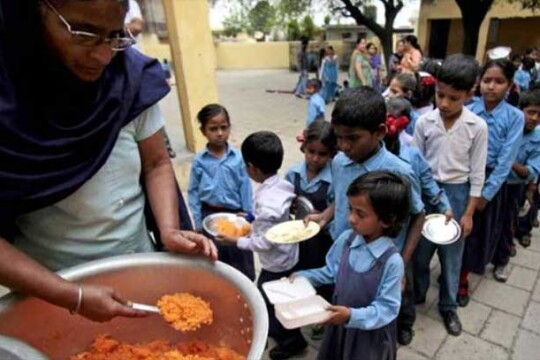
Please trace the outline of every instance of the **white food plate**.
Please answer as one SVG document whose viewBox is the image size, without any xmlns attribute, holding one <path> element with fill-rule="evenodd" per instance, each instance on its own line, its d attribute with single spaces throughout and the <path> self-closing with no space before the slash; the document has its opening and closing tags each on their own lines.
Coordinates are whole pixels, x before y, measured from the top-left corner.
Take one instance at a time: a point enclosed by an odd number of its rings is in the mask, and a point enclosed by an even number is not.
<svg viewBox="0 0 540 360">
<path fill-rule="evenodd" d="M 461 235 L 461 227 L 453 218 L 447 225 L 445 215 L 441 214 L 432 214 L 427 216 L 422 230 L 422 234 L 425 238 L 434 243 L 440 245 L 446 245 L 451 244 L 460 239 Z"/>
<path fill-rule="evenodd" d="M 292 244 L 307 240 L 319 233 L 320 227 L 316 222 L 309 222 L 307 227 L 302 220 L 294 220 L 278 224 L 270 228 L 265 235 L 270 242 L 282 244 Z"/>
<path fill-rule="evenodd" d="M 300 277 L 296 277 L 293 282 L 286 278 L 262 284 L 262 287 L 270 302 L 274 304 L 276 317 L 282 324 L 285 328 L 290 329 L 298 328 L 304 326 L 323 322 L 330 316 L 330 312 L 326 308 L 331 305 L 325 299 L 318 295 L 307 279 Z"/>
<path fill-rule="evenodd" d="M 214 237 L 218 236 L 217 229 L 216 231 L 215 224 L 216 220 L 220 218 L 224 218 L 231 222 L 235 222 L 237 227 L 241 227 L 245 224 L 249 224 L 247 220 L 243 217 L 230 213 L 226 213 L 215 213 L 208 216 L 204 218 L 203 223 L 203 229 L 209 234 Z"/>
</svg>

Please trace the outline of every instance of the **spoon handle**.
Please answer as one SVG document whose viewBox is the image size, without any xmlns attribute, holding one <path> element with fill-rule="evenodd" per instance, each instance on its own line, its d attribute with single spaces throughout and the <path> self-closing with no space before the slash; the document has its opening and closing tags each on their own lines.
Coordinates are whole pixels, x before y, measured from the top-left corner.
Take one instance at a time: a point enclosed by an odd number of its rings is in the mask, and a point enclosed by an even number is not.
<svg viewBox="0 0 540 360">
<path fill-rule="evenodd" d="M 160 313 L 158 307 L 144 304 L 130 302 L 129 305 L 132 308 L 136 310 L 140 310 L 152 313 Z"/>
</svg>

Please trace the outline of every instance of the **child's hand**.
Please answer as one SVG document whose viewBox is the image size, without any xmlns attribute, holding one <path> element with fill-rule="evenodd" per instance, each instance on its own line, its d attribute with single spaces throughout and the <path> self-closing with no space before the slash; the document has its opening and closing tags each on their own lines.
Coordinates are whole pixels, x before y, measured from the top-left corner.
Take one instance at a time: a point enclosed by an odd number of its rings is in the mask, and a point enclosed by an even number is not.
<svg viewBox="0 0 540 360">
<path fill-rule="evenodd" d="M 330 317 L 323 323 L 325 324 L 340 325 L 344 324 L 349 321 L 351 314 L 351 309 L 347 307 L 343 306 L 339 306 L 333 305 L 327 308 L 327 310 L 331 312 L 331 313 Z"/>
<path fill-rule="evenodd" d="M 237 244 L 239 238 L 222 235 L 219 235 L 215 237 L 215 240 L 218 242 L 230 245 L 236 245 L 236 242 Z"/>
<path fill-rule="evenodd" d="M 477 210 L 481 212 L 482 211 L 485 209 L 488 203 L 488 199 L 487 201 L 484 197 L 480 197 L 477 202 L 477 207 L 476 205 Z"/>
<path fill-rule="evenodd" d="M 472 215 L 463 215 L 460 221 L 460 225 L 462 230 L 462 238 L 464 239 L 471 233 L 473 226 L 473 219 Z"/>
<path fill-rule="evenodd" d="M 446 219 L 445 224 L 447 224 L 453 219 L 454 215 L 452 210 L 451 209 L 447 210 L 444 214 Z"/>
<path fill-rule="evenodd" d="M 328 222 L 325 217 L 323 213 L 314 213 L 307 215 L 303 220 L 306 227 L 308 223 L 312 221 L 316 223 L 322 228 L 324 228 Z"/>
</svg>

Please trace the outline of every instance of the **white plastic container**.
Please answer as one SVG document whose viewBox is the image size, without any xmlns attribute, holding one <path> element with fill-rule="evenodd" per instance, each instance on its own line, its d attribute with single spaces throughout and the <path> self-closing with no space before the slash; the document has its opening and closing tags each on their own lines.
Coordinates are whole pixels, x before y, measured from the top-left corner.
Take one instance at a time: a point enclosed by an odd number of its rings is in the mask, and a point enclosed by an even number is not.
<svg viewBox="0 0 540 360">
<path fill-rule="evenodd" d="M 305 277 L 296 277 L 292 283 L 287 277 L 274 281 L 263 283 L 262 287 L 271 303 L 274 304 L 276 317 L 282 324 L 285 328 L 290 329 L 298 328 L 304 326 L 323 322 L 329 317 L 330 313 L 326 308 L 331 305 L 325 299 L 315 293 L 317 292 Z"/>
</svg>

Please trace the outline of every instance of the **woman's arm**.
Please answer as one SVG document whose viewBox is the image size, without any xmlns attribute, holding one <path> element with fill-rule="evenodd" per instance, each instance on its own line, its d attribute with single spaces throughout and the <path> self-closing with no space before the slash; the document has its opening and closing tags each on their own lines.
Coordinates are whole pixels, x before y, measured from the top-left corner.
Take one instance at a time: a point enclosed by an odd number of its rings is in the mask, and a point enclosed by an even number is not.
<svg viewBox="0 0 540 360">
<path fill-rule="evenodd" d="M 0 237 L 0 283 L 15 291 L 38 298 L 71 311 L 76 310 L 79 299 L 79 284 L 70 282 L 62 278 L 55 273 L 47 269 L 14 247 Z M 145 312 L 134 310 L 127 306 L 125 300 L 111 288 L 97 285 L 82 285 L 81 302 L 78 310 L 79 314 L 91 320 L 98 321 L 107 321 L 116 316 L 137 317 L 145 316 Z"/>
<path fill-rule="evenodd" d="M 142 172 L 149 201 L 157 223 L 163 243 L 168 250 L 175 252 L 205 256 L 213 260 L 217 260 L 217 251 L 215 247 L 206 237 L 190 231 L 181 231 L 179 227 L 178 201 L 174 173 L 170 159 L 167 152 L 162 133 L 159 131 L 142 140 L 138 144 L 142 162 Z"/>
</svg>

